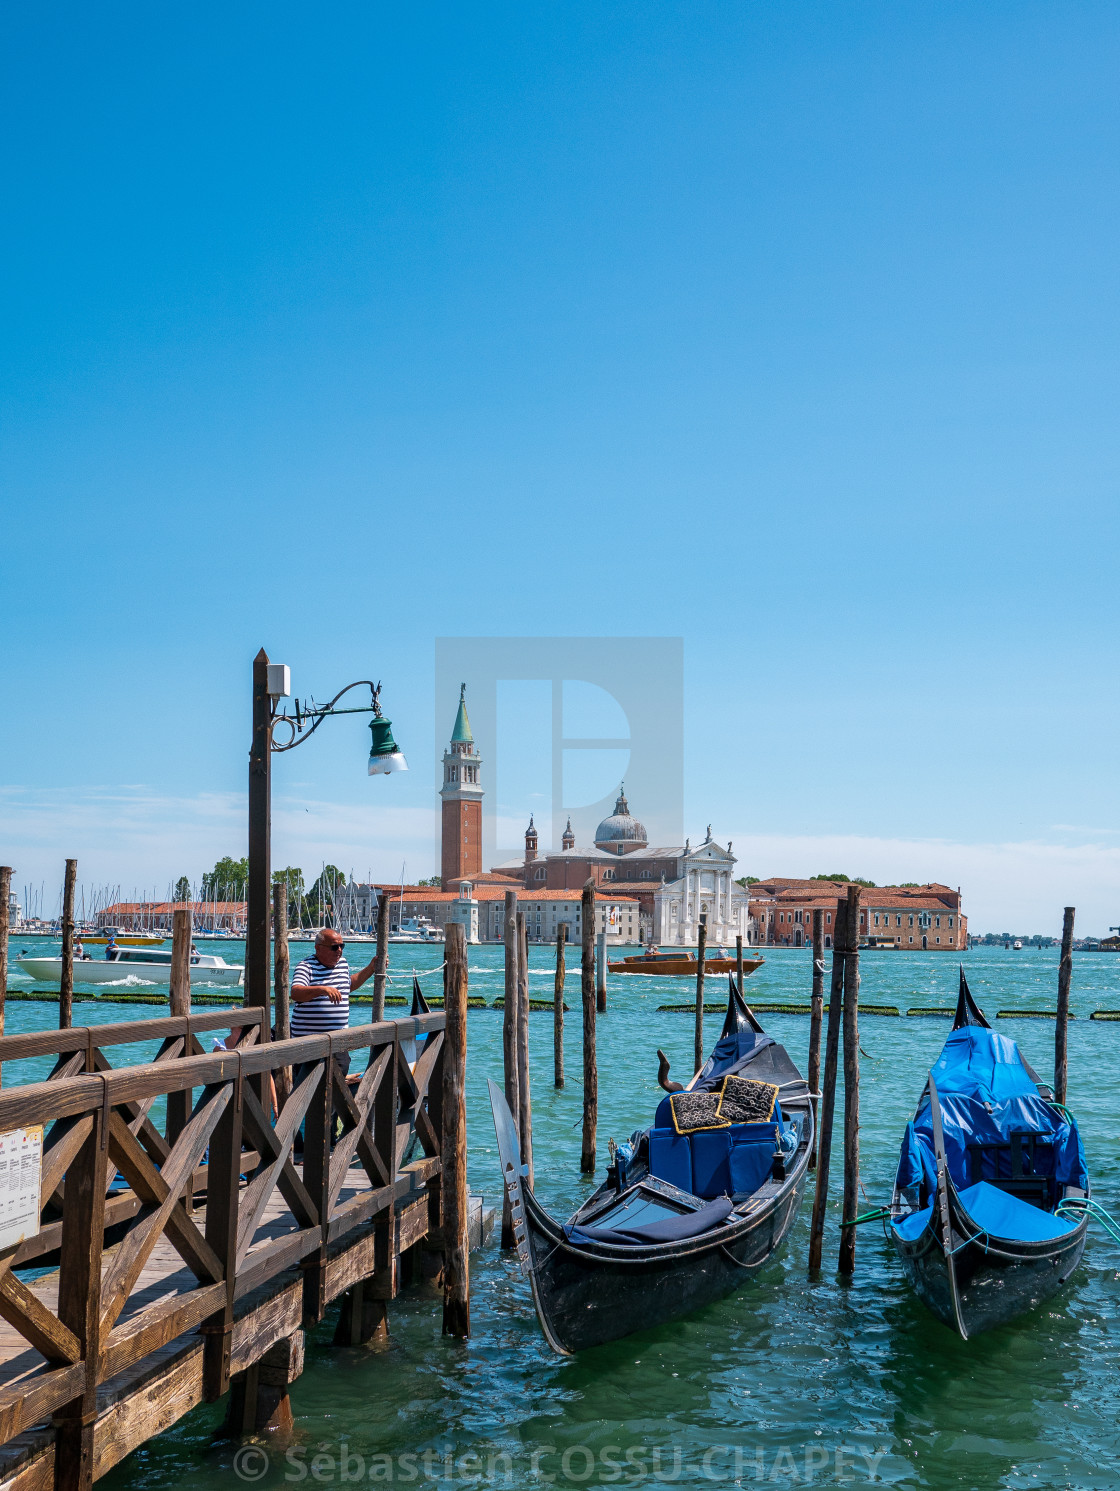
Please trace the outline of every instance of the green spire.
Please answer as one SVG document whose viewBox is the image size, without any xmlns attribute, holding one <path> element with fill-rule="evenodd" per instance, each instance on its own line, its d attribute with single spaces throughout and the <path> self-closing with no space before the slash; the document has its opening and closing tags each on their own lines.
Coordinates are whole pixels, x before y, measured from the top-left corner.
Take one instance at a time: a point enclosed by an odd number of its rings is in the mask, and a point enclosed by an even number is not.
<svg viewBox="0 0 1120 1491">
<path fill-rule="evenodd" d="M 473 737 L 465 704 L 465 682 L 461 686 L 461 696 L 451 741 L 453 743 L 473 743 Z"/>
</svg>

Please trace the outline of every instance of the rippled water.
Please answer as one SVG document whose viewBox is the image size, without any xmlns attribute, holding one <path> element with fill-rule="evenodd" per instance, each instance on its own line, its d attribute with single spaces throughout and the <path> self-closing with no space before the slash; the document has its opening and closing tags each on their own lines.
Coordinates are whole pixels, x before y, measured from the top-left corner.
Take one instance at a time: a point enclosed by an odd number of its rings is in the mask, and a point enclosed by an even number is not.
<svg viewBox="0 0 1120 1491">
<path fill-rule="evenodd" d="M 1120 1480 L 1120 1390 L 1116 1307 L 1120 1248 L 1093 1226 L 1083 1265 L 1063 1292 L 1036 1313 L 966 1345 L 933 1320 L 910 1294 L 880 1230 L 861 1227 L 855 1281 L 842 1285 L 835 1276 L 839 1178 L 835 1170 L 824 1273 L 810 1284 L 805 1272 L 808 1202 L 786 1248 L 741 1292 L 688 1318 L 571 1359 L 556 1358 L 540 1336 L 526 1280 L 495 1245 L 472 1256 L 472 1338 L 465 1345 L 441 1339 L 439 1302 L 404 1297 L 391 1305 L 392 1347 L 380 1354 L 330 1348 L 331 1321 L 320 1328 L 292 1394 L 299 1438 L 290 1457 L 271 1449 L 268 1468 L 214 1438 L 221 1408 L 202 1408 L 110 1474 L 105 1487 L 204 1487 L 214 1482 L 403 1485 L 883 1485 L 942 1488 L 1115 1487 Z M 614 978 L 599 1027 L 601 1164 L 609 1134 L 621 1138 L 650 1117 L 658 1095 L 655 1050 L 662 1045 L 682 1075 L 690 1065 L 692 1018 L 656 1009 L 690 997 L 687 981 Z M 1086 1019 L 1093 1008 L 1120 1008 L 1120 956 L 1075 954 L 1068 1100 L 1080 1119 L 1097 1200 L 1120 1212 L 1116 1070 L 1120 1025 Z M 948 1030 L 947 1020 L 866 1016 L 862 1021 L 862 1171 L 869 1201 L 888 1200 L 900 1133 Z M 567 1088 L 552 1087 L 551 1017 L 536 1013 L 530 1025 L 537 1190 L 544 1203 L 566 1215 L 589 1190 L 579 1175 L 580 1030 L 577 968 L 568 983 Z M 1054 1007 L 1057 973 L 1056 951 L 984 949 L 966 955 L 969 984 L 985 1011 Z M 870 953 L 862 959 L 862 1000 L 901 1007 L 954 1003 L 958 967 L 950 955 Z M 468 1028 L 471 1186 L 496 1199 L 499 1173 L 483 1078 L 501 1073 L 499 1012 L 471 1012 Z M 810 970 L 806 951 L 774 950 L 746 987 L 754 1000 L 807 998 Z M 1052 1071 L 1053 1025 L 1049 1021 L 1001 1020 L 1042 1076 Z M 501 993 L 501 948 L 471 949 L 471 992 L 492 999 Z M 767 1014 L 762 1023 L 804 1065 L 808 1018 Z M 8 1032 L 51 1024 L 49 1005 L 9 1004 Z M 141 1017 L 157 1012 L 101 1003 L 76 1010 L 76 1021 Z M 393 947 L 399 969 L 433 967 L 441 957 L 434 948 Z M 551 994 L 551 952 L 531 952 L 533 995 Z M 241 960 L 237 943 L 221 948 L 229 962 Z M 721 1022 L 711 1016 L 709 1045 Z"/>
</svg>

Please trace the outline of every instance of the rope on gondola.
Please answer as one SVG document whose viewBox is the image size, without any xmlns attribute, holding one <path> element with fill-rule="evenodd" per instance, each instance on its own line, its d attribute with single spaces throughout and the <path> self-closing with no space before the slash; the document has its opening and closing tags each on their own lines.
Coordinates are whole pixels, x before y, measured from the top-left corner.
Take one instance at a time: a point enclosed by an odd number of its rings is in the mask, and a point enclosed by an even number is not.
<svg viewBox="0 0 1120 1491">
<path fill-rule="evenodd" d="M 425 968 L 409 970 L 397 970 L 397 975 L 403 977 L 410 977 L 430 974 L 441 970 L 446 967 L 446 960 L 431 968 Z M 391 984 L 395 981 L 393 976 L 386 974 L 386 981 Z"/>
<path fill-rule="evenodd" d="M 1062 1200 L 1055 1210 L 1055 1215 L 1072 1220 L 1079 1220 L 1084 1217 L 1097 1221 L 1116 1242 L 1120 1243 L 1120 1223 L 1104 1208 L 1090 1198 L 1078 1197 L 1070 1197 Z"/>
</svg>

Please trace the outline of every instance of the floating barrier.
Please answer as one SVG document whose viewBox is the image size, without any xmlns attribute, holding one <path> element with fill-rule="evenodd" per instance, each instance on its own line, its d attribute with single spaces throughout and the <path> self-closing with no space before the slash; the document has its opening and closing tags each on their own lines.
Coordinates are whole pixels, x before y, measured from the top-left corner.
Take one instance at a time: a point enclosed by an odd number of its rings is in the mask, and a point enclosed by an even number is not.
<svg viewBox="0 0 1120 1491">
<path fill-rule="evenodd" d="M 941 1017 L 952 1018 L 955 1012 L 952 1007 L 911 1007 L 906 1010 L 907 1017 Z"/>
<path fill-rule="evenodd" d="M 1091 1013 L 1089 1017 L 1092 1020 L 1115 1021 L 1120 1021 L 1120 1010 L 1096 1010 Z"/>
<path fill-rule="evenodd" d="M 997 1018 L 1010 1018 L 1014 1019 L 1025 1018 L 1057 1019 L 1057 1010 L 1052 1010 L 1021 1009 L 1019 1010 L 1003 1010 L 997 1011 Z M 1076 1017 L 1071 1010 L 1068 1015 L 1069 1020 Z"/>
</svg>

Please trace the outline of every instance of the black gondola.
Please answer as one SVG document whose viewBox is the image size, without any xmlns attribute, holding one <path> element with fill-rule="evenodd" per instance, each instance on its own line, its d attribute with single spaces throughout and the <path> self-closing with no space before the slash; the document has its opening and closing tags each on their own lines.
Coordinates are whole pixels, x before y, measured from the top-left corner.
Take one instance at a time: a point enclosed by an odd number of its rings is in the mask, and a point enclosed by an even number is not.
<svg viewBox="0 0 1120 1491">
<path fill-rule="evenodd" d="M 935 1316 L 964 1339 L 1007 1322 L 1042 1302 L 1068 1280 L 1082 1258 L 1088 1221 L 1055 1214 L 1063 1199 L 1089 1197 L 1085 1157 L 1076 1123 L 1022 1057 L 1015 1042 L 994 1032 L 972 998 L 962 969 L 953 1028 L 905 1134 L 891 1209 L 891 1235 L 911 1285 Z"/>
<path fill-rule="evenodd" d="M 808 1087 L 783 1047 L 766 1035 L 731 980 L 726 1021 L 712 1055 L 685 1090 L 667 1082 L 667 1062 L 662 1065 L 662 1084 L 670 1094 L 660 1102 L 654 1124 L 614 1151 L 606 1180 L 566 1223 L 556 1221 L 538 1201 L 524 1176 L 515 1124 L 499 1087 L 489 1084 L 500 1155 L 521 1266 L 528 1275 L 544 1336 L 556 1351 L 565 1355 L 677 1318 L 742 1286 L 782 1243 L 794 1223 L 803 1194 L 813 1139 L 813 1119 Z M 764 1118 L 735 1121 L 756 1103 Z M 717 1121 L 704 1125 L 704 1109 L 713 1107 Z"/>
</svg>

